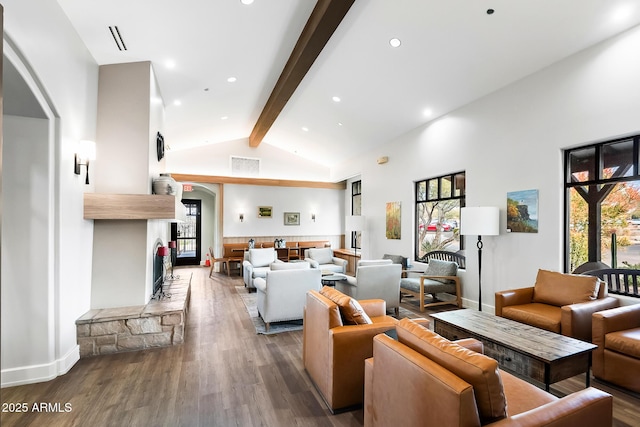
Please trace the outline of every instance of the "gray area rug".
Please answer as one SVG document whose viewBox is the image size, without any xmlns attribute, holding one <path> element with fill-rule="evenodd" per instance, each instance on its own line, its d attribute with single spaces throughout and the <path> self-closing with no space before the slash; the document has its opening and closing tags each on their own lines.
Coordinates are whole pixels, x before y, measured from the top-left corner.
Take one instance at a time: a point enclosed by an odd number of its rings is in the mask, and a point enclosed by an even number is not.
<svg viewBox="0 0 640 427">
<path fill-rule="evenodd" d="M 257 334 L 264 334 L 268 335 L 301 330 L 303 329 L 303 324 L 302 320 L 298 320 L 282 322 L 271 322 L 269 331 L 267 333 L 263 319 L 258 315 L 257 304 L 257 293 L 253 292 L 253 293 L 248 292 L 247 288 L 243 286 L 235 286 L 236 291 L 240 296 L 253 323 Z"/>
</svg>

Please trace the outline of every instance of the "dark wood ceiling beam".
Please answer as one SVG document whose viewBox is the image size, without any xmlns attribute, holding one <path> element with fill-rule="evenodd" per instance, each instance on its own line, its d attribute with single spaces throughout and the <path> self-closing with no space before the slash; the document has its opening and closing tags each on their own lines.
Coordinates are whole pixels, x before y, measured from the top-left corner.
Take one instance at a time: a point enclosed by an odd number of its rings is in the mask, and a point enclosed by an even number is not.
<svg viewBox="0 0 640 427">
<path fill-rule="evenodd" d="M 328 41 L 353 4 L 355 0 L 318 0 L 316 5 L 305 26 L 278 80 L 249 137 L 249 146 L 254 147 L 259 146 L 265 136 Z"/>
</svg>

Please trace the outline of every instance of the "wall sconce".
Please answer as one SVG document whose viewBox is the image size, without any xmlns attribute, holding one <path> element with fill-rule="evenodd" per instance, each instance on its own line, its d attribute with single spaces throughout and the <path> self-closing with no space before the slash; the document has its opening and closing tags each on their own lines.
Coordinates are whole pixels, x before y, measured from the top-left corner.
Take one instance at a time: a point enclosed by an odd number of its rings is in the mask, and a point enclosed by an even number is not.
<svg viewBox="0 0 640 427">
<path fill-rule="evenodd" d="M 95 160 L 96 156 L 96 149 L 95 142 L 86 140 L 81 140 L 78 145 L 78 150 L 75 154 L 74 163 L 74 172 L 76 175 L 80 175 L 80 166 L 85 165 L 86 167 L 86 175 L 85 184 L 89 185 L 89 175 L 88 177 L 89 164 L 91 160 Z"/>
<path fill-rule="evenodd" d="M 315 213 L 312 213 L 311 216 L 312 221 L 316 222 L 314 221 L 316 221 L 316 217 Z"/>
<path fill-rule="evenodd" d="M 243 222 L 244 218 L 244 214 L 243 213 L 239 213 L 239 218 L 240 222 Z"/>
</svg>

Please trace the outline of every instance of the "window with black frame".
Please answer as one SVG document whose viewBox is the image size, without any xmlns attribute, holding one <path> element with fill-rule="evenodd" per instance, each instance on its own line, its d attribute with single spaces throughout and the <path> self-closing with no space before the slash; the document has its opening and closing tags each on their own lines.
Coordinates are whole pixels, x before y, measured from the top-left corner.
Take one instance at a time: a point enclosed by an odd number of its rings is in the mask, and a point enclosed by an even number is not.
<svg viewBox="0 0 640 427">
<path fill-rule="evenodd" d="M 566 271 L 570 272 L 581 266 L 587 267 L 597 262 L 603 263 L 612 268 L 640 269 L 640 180 L 639 167 L 640 135 L 634 136 L 576 148 L 565 151 L 565 190 L 566 228 L 565 240 L 566 244 Z"/>
<path fill-rule="evenodd" d="M 460 208 L 465 206 L 465 171 L 427 179 L 415 182 L 416 211 L 415 238 L 416 245 L 415 250 L 415 259 L 418 260 L 428 252 L 439 250 L 444 250 L 454 252 L 464 248 L 459 234 L 460 220 Z"/>
</svg>

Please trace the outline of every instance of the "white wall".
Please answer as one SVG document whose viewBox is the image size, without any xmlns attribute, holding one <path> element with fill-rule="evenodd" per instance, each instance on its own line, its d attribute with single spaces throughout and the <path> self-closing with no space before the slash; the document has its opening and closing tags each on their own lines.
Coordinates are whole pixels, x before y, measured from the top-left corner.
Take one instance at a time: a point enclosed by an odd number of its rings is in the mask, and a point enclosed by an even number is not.
<svg viewBox="0 0 640 427">
<path fill-rule="evenodd" d="M 248 138 L 222 143 L 182 150 L 171 150 L 167 152 L 167 170 L 173 173 L 178 173 L 221 176 L 232 176 L 230 162 L 232 156 L 260 159 L 260 175 L 254 178 L 273 178 L 318 181 L 330 182 L 330 169 L 311 162 L 265 143 L 256 148 L 249 147 Z M 171 141 L 166 141 L 167 145 L 171 145 Z"/>
<path fill-rule="evenodd" d="M 85 186 L 84 177 L 73 174 L 73 155 L 80 139 L 95 139 L 97 87 L 98 67 L 57 3 L 44 0 L 3 0 L 4 11 L 5 51 L 12 46 L 26 62 L 26 70 L 33 70 L 33 76 L 45 90 L 44 101 L 48 103 L 56 118 L 51 124 L 54 130 L 48 161 L 52 168 L 51 195 L 49 199 L 51 251 L 41 247 L 19 248 L 19 255 L 25 259 L 36 259 L 39 265 L 51 265 L 47 278 L 48 296 L 41 294 L 42 283 L 31 276 L 20 282 L 21 292 L 32 295 L 34 305 L 23 307 L 10 322 L 2 321 L 2 386 L 47 380 L 68 371 L 79 358 L 74 321 L 89 309 L 93 222 L 83 220 L 83 191 L 92 191 L 92 186 Z M 4 335 L 12 325 L 41 318 L 43 314 L 38 305 L 43 303 L 41 298 L 50 298 L 48 302 L 52 315 L 45 320 L 47 341 L 54 344 L 45 351 L 31 336 Z M 30 215 L 23 215 L 9 225 L 18 229 L 28 228 L 33 219 Z M 14 160 L 4 155 L 4 168 Z M 3 192 L 4 207 L 10 203 Z M 3 243 L 3 254 L 9 250 L 7 246 Z M 6 282 L 3 277 L 2 284 L 4 294 Z M 3 170 L 4 180 L 8 179 Z"/>
<path fill-rule="evenodd" d="M 339 235 L 344 233 L 344 190 L 308 188 L 237 185 L 226 184 L 224 188 L 224 236 L 240 237 L 281 236 L 312 236 Z M 300 226 L 290 226 L 284 225 L 284 212 L 300 212 Z M 272 218 L 257 218 L 257 206 L 273 206 Z M 244 221 L 240 223 L 239 216 L 240 211 L 244 213 Z M 310 216 L 314 211 L 316 215 L 315 223 Z"/>
<path fill-rule="evenodd" d="M 413 254 L 414 195 L 413 181 L 464 170 L 467 184 L 466 206 L 499 206 L 501 210 L 501 236 L 483 238 L 483 303 L 489 311 L 494 306 L 493 293 L 498 290 L 533 285 L 538 267 L 560 271 L 563 267 L 563 149 L 611 139 L 640 132 L 640 26 L 584 51 L 403 136 L 359 158 L 352 159 L 332 172 L 335 180 L 362 173 L 363 213 L 368 220 L 364 236 L 363 257 L 377 257 L 385 253 Z M 539 189 L 539 233 L 521 233 L 506 234 L 506 192 L 529 189 Z M 477 254 L 473 238 L 467 238 L 467 276 L 463 285 L 463 297 L 467 306 L 477 307 Z M 402 201 L 402 240 L 387 240 L 384 231 L 385 203 Z M 378 166 L 375 159 L 383 155 L 389 156 L 389 163 Z"/>
<path fill-rule="evenodd" d="M 50 275 L 53 267 L 52 258 L 45 255 L 53 246 L 52 217 L 50 210 L 52 196 L 49 192 L 51 171 L 47 146 L 49 121 L 44 119 L 4 116 L 4 157 L 12 160 L 5 162 L 3 173 L 3 192 L 4 204 L 2 234 L 2 297 L 1 301 L 2 337 L 2 357 L 3 369 L 28 365 L 35 366 L 48 363 L 54 356 L 55 337 L 50 329 L 55 320 L 53 307 L 52 282 Z M 30 211 L 34 214 L 25 218 L 24 211 Z M 29 318 L 24 313 L 31 313 Z"/>
<path fill-rule="evenodd" d="M 147 226 L 146 221 L 138 220 L 120 220 L 118 221 L 99 221 L 94 228 L 94 242 L 93 273 L 91 299 L 91 308 L 95 309 L 142 305 L 147 303 L 151 293 L 145 285 L 146 277 L 147 252 L 152 246 L 155 241 L 149 243 L 147 239 Z"/>
</svg>

